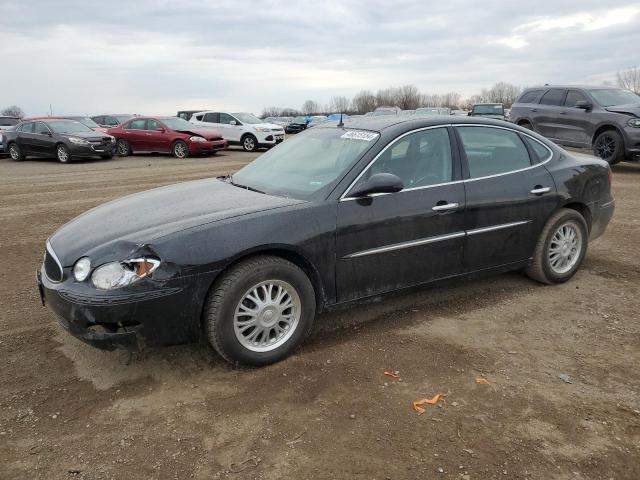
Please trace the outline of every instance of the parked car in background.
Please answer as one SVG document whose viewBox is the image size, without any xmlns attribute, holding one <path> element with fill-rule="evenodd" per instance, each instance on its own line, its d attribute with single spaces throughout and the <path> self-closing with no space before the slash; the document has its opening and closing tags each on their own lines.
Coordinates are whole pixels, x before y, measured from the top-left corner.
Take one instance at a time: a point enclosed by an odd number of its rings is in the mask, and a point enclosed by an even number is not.
<svg viewBox="0 0 640 480">
<path fill-rule="evenodd" d="M 371 116 L 397 115 L 399 113 L 400 109 L 398 107 L 394 107 L 382 106 L 381 107 L 377 107 L 372 113 L 371 111 Z"/>
<path fill-rule="evenodd" d="M 8 116 L 0 116 L 0 154 L 7 154 L 7 149 L 6 151 L 3 132 L 12 130 L 15 126 L 19 124 L 20 120 L 18 117 Z"/>
<path fill-rule="evenodd" d="M 405 118 L 384 116 L 347 121 L 342 128 L 331 122 L 310 129 L 266 153 L 232 175 L 177 184 L 126 196 L 95 208 L 66 223 L 49 237 L 38 281 L 42 299 L 70 334 L 99 348 L 136 350 L 148 346 L 182 343 L 203 338 L 228 362 L 256 365 L 275 363 L 292 353 L 311 332 L 316 312 L 373 298 L 403 289 L 473 275 L 522 270 L 540 283 L 555 284 L 568 281 L 582 265 L 589 241 L 602 235 L 614 212 L 609 165 L 600 159 L 568 153 L 541 136 L 512 124 L 481 118 L 460 118 L 453 127 L 450 119 L 442 117 Z"/>
<path fill-rule="evenodd" d="M 607 86 L 570 86 L 548 86 L 526 89 L 512 106 L 510 119 L 513 123 L 535 131 L 557 143 L 568 146 L 593 149 L 593 153 L 613 165 L 623 160 L 637 159 L 640 154 L 640 96 L 628 90 Z"/>
<path fill-rule="evenodd" d="M 14 161 L 20 161 L 30 156 L 57 158 L 62 163 L 68 163 L 75 159 L 97 157 L 109 160 L 114 155 L 116 146 L 115 138 L 107 134 L 95 131 L 77 121 L 62 119 L 47 118 L 42 120 L 33 120 L 22 122 L 11 131 L 4 134 L 6 140 L 7 150 Z"/>
<path fill-rule="evenodd" d="M 107 115 L 99 115 L 90 117 L 93 121 L 97 123 L 100 127 L 111 128 L 117 126 L 130 119 L 135 116 L 131 114 L 109 114 Z"/>
<path fill-rule="evenodd" d="M 416 114 L 416 110 L 401 110 L 399 113 L 400 116 L 412 116 Z"/>
<path fill-rule="evenodd" d="M 317 115 L 319 116 L 311 116 L 308 125 L 307 123 L 307 128 L 313 127 L 323 123 L 327 121 L 329 117 L 325 116 Z"/>
<path fill-rule="evenodd" d="M 263 120 L 266 124 L 267 123 L 275 124 L 284 127 L 288 124 L 293 120 L 293 117 L 267 117 Z"/>
<path fill-rule="evenodd" d="M 197 110 L 190 110 L 178 111 L 177 113 L 177 117 L 181 118 L 187 121 L 189 121 L 195 112 L 196 113 L 203 111 L 203 109 L 199 109 Z"/>
<path fill-rule="evenodd" d="M 294 134 L 299 133 L 307 128 L 309 121 L 309 117 L 305 116 L 296 117 L 284 127 L 287 134 Z"/>
<path fill-rule="evenodd" d="M 285 133 L 284 128 L 279 125 L 264 122 L 251 113 L 232 113 L 216 111 L 204 111 L 193 114 L 190 122 L 199 127 L 213 127 L 219 132 L 230 145 L 241 145 L 245 151 L 256 151 L 258 148 L 271 147 L 283 141 Z"/>
<path fill-rule="evenodd" d="M 117 151 L 120 156 L 127 156 L 136 153 L 171 153 L 177 158 L 184 158 L 195 155 L 213 154 L 227 147 L 227 143 L 219 132 L 212 129 L 201 129 L 181 118 L 175 117 L 136 117 L 107 131 L 116 138 Z"/>
<path fill-rule="evenodd" d="M 415 109 L 415 115 L 450 115 L 451 113 L 450 109 L 446 107 L 423 107 Z"/>
<path fill-rule="evenodd" d="M 467 116 L 468 114 L 468 112 L 464 110 L 461 109 L 451 110 L 451 115 L 460 116 Z"/>
<path fill-rule="evenodd" d="M 506 120 L 505 112 L 504 111 L 504 107 L 502 103 L 479 103 L 473 105 L 472 110 L 468 112 L 468 116 L 481 117 L 497 119 L 502 120 Z"/>
</svg>

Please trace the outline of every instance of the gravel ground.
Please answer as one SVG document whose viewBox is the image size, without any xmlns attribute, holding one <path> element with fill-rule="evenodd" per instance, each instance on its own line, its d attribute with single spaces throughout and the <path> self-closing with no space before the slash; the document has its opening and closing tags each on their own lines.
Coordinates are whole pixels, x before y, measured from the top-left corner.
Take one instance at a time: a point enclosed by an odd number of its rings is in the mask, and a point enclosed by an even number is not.
<svg viewBox="0 0 640 480">
<path fill-rule="evenodd" d="M 517 273 L 426 289 L 318 317 L 312 337 L 292 358 L 263 369 L 233 369 L 202 344 L 151 350 L 129 358 L 124 352 L 100 352 L 63 333 L 50 311 L 40 305 L 33 275 L 41 260 L 46 237 L 64 222 L 87 209 L 121 195 L 171 183 L 233 172 L 256 156 L 230 150 L 216 157 L 179 160 L 168 157 L 144 156 L 62 165 L 52 161 L 0 162 L 0 248 L 1 271 L 0 362 L 0 479 L 279 479 L 330 478 L 369 479 L 640 479 L 640 260 L 640 164 L 623 164 L 613 169 L 617 211 L 607 233 L 591 245 L 583 267 L 573 280 L 560 286 L 542 286 Z M 413 400 L 432 397 L 439 392 L 446 396 L 420 416 L 411 407 Z M 396 372 L 399 379 L 384 375 L 385 371 Z"/>
</svg>

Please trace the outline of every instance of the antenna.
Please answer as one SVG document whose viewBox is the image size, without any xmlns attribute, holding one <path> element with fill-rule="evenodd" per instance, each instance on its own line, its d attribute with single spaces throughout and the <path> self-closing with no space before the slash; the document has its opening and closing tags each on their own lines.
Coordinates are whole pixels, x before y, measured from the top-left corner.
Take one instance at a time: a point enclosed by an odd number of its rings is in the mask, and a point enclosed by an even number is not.
<svg viewBox="0 0 640 480">
<path fill-rule="evenodd" d="M 343 114 L 341 111 L 340 116 L 340 120 L 338 124 L 337 125 L 338 127 L 342 127 L 344 126 L 343 119 Z"/>
</svg>

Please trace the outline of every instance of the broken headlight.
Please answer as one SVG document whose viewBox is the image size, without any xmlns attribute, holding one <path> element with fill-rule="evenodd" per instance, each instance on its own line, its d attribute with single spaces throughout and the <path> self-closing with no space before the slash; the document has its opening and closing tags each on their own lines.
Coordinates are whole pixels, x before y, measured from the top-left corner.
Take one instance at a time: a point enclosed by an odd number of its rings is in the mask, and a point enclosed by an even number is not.
<svg viewBox="0 0 640 480">
<path fill-rule="evenodd" d="M 109 290 L 127 286 L 141 279 L 149 276 L 160 264 L 159 260 L 151 258 L 137 258 L 119 262 L 113 262 L 105 264 L 96 269 L 91 276 L 91 281 L 96 288 L 103 290 Z"/>
</svg>

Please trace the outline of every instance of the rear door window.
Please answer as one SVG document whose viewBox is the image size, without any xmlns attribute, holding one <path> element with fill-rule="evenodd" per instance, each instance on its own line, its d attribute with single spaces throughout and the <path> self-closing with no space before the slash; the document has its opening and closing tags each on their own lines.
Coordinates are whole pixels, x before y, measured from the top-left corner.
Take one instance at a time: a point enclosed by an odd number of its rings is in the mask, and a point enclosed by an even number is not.
<svg viewBox="0 0 640 480">
<path fill-rule="evenodd" d="M 221 116 L 217 113 L 206 113 L 204 116 L 203 120 L 204 122 L 213 123 L 220 123 L 219 120 L 219 116 Z"/>
<path fill-rule="evenodd" d="M 131 130 L 145 130 L 146 119 L 137 119 L 129 122 L 125 128 Z"/>
<path fill-rule="evenodd" d="M 36 125 L 35 129 L 35 133 L 43 135 L 48 135 L 50 132 L 49 128 L 42 122 L 37 122 Z"/>
<path fill-rule="evenodd" d="M 162 128 L 163 128 L 161 124 L 158 121 L 150 119 L 147 123 L 147 130 L 156 131 Z"/>
<path fill-rule="evenodd" d="M 34 133 L 35 129 L 34 130 L 35 124 L 34 122 L 29 122 L 24 124 L 23 125 L 21 131 L 23 133 Z"/>
<path fill-rule="evenodd" d="M 561 105 L 565 94 L 565 90 L 561 89 L 551 89 L 544 94 L 541 99 L 540 104 L 552 106 L 557 106 Z"/>
<path fill-rule="evenodd" d="M 458 132 L 467 158 L 470 178 L 478 178 L 505 173 L 526 168 L 531 166 L 531 162 L 527 148 L 517 133 L 512 130 L 488 127 L 457 127 Z"/>
<path fill-rule="evenodd" d="M 219 123 L 224 124 L 230 124 L 232 120 L 237 122 L 235 123 L 239 123 L 234 117 L 226 113 L 220 113 L 220 118 Z"/>
</svg>

